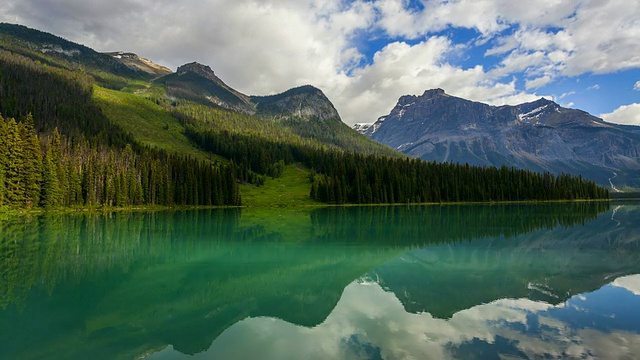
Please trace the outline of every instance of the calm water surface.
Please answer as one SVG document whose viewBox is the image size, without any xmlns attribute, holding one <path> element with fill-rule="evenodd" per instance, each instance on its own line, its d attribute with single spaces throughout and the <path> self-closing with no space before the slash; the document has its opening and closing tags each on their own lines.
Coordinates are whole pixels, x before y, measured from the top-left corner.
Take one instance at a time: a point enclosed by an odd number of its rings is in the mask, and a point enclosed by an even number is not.
<svg viewBox="0 0 640 360">
<path fill-rule="evenodd" d="M 214 210 L 0 218 L 0 359 L 423 359 L 576 358 L 631 359 L 640 357 L 640 207 L 632 204 L 570 204 L 552 205 L 361 207 L 268 211 Z"/>
</svg>

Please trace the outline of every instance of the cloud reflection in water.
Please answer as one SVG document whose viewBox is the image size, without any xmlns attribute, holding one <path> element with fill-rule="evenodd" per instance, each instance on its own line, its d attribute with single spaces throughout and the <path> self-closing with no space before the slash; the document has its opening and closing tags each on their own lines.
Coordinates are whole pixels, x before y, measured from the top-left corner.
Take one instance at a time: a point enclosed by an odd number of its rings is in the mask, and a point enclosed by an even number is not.
<svg viewBox="0 0 640 360">
<path fill-rule="evenodd" d="M 640 308 L 640 275 L 632 275 L 619 278 L 593 292 L 575 295 L 566 302 L 556 305 L 525 299 L 501 299 L 457 312 L 449 319 L 434 318 L 430 313 L 409 314 L 394 293 L 384 291 L 377 283 L 363 280 L 356 281 L 347 286 L 336 307 L 323 323 L 313 328 L 306 328 L 273 318 L 262 317 L 245 319 L 230 327 L 214 341 L 208 351 L 191 356 L 180 354 L 170 346 L 148 357 L 148 359 L 177 359 L 181 358 L 200 359 L 222 358 L 299 359 L 371 359 L 516 358 L 595 358 L 610 359 L 633 358 L 634 354 L 640 354 L 640 316 L 634 309 Z"/>
</svg>

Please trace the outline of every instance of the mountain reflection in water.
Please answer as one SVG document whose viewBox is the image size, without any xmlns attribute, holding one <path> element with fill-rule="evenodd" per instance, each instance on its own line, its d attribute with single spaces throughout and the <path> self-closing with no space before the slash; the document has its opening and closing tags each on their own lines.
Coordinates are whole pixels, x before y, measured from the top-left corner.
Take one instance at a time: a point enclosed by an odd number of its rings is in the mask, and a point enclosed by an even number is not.
<svg viewBox="0 0 640 360">
<path fill-rule="evenodd" d="M 454 358 L 465 359 L 532 358 L 591 358 L 614 359 L 631 358 L 640 353 L 640 314 L 637 310 L 640 303 L 640 274 L 621 278 L 593 292 L 573 296 L 568 301 L 553 305 L 545 302 L 526 299 L 500 299 L 459 311 L 448 319 L 437 318 L 428 313 L 408 313 L 393 293 L 384 290 L 376 283 L 357 281 L 347 286 L 335 309 L 323 323 L 313 328 L 302 327 L 274 318 L 262 317 L 245 319 L 231 327 L 215 340 L 208 351 L 192 356 L 181 355 L 170 347 L 148 357 L 147 359 L 298 359 L 440 359 Z"/>
<path fill-rule="evenodd" d="M 124 359 L 146 357 L 153 359 L 192 357 L 201 358 L 376 358 L 433 357 L 474 358 L 557 356 L 566 357 L 598 354 L 616 341 L 626 341 L 628 355 L 636 348 L 638 331 L 632 309 L 639 308 L 636 277 L 623 277 L 640 273 L 639 207 L 628 205 L 611 209 L 604 202 L 545 205 L 352 207 L 309 210 L 283 209 L 265 213 L 233 209 L 99 215 L 48 216 L 0 219 L 0 306 L 0 358 Z M 606 306 L 613 301 L 618 305 L 613 311 Z M 607 319 L 630 319 L 625 324 Z"/>
</svg>

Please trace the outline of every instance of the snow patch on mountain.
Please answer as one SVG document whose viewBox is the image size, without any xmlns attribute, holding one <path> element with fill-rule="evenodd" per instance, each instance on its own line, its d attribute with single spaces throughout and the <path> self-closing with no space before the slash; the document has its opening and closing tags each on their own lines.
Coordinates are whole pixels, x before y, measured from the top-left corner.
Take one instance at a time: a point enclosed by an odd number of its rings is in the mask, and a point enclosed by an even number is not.
<svg viewBox="0 0 640 360">
<path fill-rule="evenodd" d="M 406 143 L 402 144 L 396 148 L 397 150 L 402 151 L 406 148 L 411 146 L 415 143 L 413 142 L 408 142 L 410 143 Z"/>
<path fill-rule="evenodd" d="M 551 104 L 547 104 L 540 107 L 533 109 L 533 110 L 523 114 L 518 114 L 518 116 L 519 120 L 523 122 L 530 123 L 534 121 L 534 120 L 538 120 L 540 117 L 544 112 L 544 110 L 548 108 Z"/>
<path fill-rule="evenodd" d="M 373 124 L 371 123 L 357 123 L 353 125 L 353 129 L 362 134 L 363 134 L 373 126 Z"/>
</svg>

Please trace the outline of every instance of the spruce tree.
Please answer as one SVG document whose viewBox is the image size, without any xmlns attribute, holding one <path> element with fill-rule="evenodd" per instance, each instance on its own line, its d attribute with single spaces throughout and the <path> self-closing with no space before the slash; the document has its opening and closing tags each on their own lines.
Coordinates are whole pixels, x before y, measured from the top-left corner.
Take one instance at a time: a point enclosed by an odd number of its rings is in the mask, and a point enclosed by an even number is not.
<svg viewBox="0 0 640 360">
<path fill-rule="evenodd" d="M 49 209 L 58 207 L 62 205 L 63 194 L 59 182 L 57 172 L 57 167 L 53 160 L 54 156 L 51 145 L 48 149 L 44 159 L 42 168 L 43 170 L 42 193 L 40 205 L 43 207 Z"/>
<path fill-rule="evenodd" d="M 39 140 L 34 127 L 33 117 L 29 113 L 20 127 L 23 146 L 22 161 L 24 168 L 22 175 L 25 188 L 25 205 L 28 209 L 39 205 L 40 191 L 42 176 L 42 153 Z"/>
<path fill-rule="evenodd" d="M 7 157 L 6 162 L 5 179 L 7 204 L 16 207 L 21 207 L 25 202 L 25 184 L 23 180 L 24 165 L 23 146 L 22 140 L 18 126 L 14 118 L 10 118 L 7 123 L 6 142 Z"/>
</svg>

